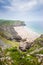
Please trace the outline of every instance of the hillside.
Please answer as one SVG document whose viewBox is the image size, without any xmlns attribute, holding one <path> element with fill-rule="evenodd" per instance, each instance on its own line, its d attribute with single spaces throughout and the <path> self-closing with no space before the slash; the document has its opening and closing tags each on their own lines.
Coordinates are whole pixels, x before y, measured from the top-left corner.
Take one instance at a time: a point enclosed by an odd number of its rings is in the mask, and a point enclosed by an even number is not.
<svg viewBox="0 0 43 65">
<path fill-rule="evenodd" d="M 10 26 L 8 25 L 20 26 L 25 26 L 25 25 L 24 21 L 16 20 L 6 20 L 0 19 L 0 25 L 6 25 Z"/>
<path fill-rule="evenodd" d="M 34 37 L 37 35 L 36 34 L 35 32 L 34 35 L 32 31 L 31 34 L 29 33 L 28 32 L 29 36 L 28 35 L 27 34 L 27 31 L 24 27 L 25 25 L 23 21 L 19 21 L 5 20 L 0 20 L 0 64 L 3 65 L 43 65 L 43 34 L 40 35 L 42 36 L 40 36 Z M 33 42 L 31 42 L 31 41 L 33 37 L 34 41 L 33 39 Z M 27 37 L 26 36 L 27 36 L 28 36 L 28 37 L 28 40 L 27 40 Z M 24 39 L 21 37 L 25 37 Z M 30 42 L 28 41 L 29 39 L 30 39 Z M 20 32 L 21 30 L 21 34 Z M 34 38 L 35 37 L 35 38 L 34 40 Z M 25 35 L 25 34 L 26 34 L 26 35 Z"/>
<path fill-rule="evenodd" d="M 16 47 L 11 47 L 7 48 L 6 46 L 6 49 L 2 49 L 1 45 L 0 47 L 0 64 L 3 65 L 7 65 L 5 64 L 10 65 L 43 65 L 43 46 L 40 45 L 41 43 L 38 42 L 40 41 L 41 42 L 42 39 L 42 34 L 40 37 L 35 40 L 30 48 L 30 50 L 29 48 L 26 52 L 22 52 Z M 38 39 L 40 39 L 41 37 L 41 40 Z"/>
<path fill-rule="evenodd" d="M 3 36 L 8 39 L 12 39 L 11 40 L 15 38 L 17 38 L 21 39 L 17 32 L 15 31 L 13 27 L 18 26 L 25 26 L 24 22 L 23 21 L 15 20 L 0 20 L 0 32 L 1 36 Z"/>
</svg>

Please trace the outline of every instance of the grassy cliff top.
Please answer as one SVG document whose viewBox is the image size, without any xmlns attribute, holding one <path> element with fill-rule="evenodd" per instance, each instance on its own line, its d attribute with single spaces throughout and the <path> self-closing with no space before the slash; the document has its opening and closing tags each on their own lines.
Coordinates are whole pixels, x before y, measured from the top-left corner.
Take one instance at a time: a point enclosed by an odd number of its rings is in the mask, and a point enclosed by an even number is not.
<svg viewBox="0 0 43 65">
<path fill-rule="evenodd" d="M 16 20 L 6 20 L 0 19 L 0 25 L 21 25 L 25 26 L 25 25 L 24 21 Z"/>
</svg>

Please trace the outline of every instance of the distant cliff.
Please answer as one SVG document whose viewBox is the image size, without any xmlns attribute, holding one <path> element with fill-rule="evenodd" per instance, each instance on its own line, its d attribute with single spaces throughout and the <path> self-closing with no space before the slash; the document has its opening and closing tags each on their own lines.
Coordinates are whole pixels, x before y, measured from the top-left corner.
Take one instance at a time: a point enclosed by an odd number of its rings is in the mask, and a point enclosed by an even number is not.
<svg viewBox="0 0 43 65">
<path fill-rule="evenodd" d="M 25 26 L 25 25 L 24 21 L 14 20 L 0 20 L 0 35 L 8 39 L 12 39 L 10 40 L 15 39 L 21 39 L 21 38 L 18 34 L 14 29 L 14 27 L 19 26 Z"/>
<path fill-rule="evenodd" d="M 25 26 L 25 25 L 24 21 L 16 20 L 0 20 L 0 25 L 12 26 L 14 25 L 15 26 Z"/>
</svg>

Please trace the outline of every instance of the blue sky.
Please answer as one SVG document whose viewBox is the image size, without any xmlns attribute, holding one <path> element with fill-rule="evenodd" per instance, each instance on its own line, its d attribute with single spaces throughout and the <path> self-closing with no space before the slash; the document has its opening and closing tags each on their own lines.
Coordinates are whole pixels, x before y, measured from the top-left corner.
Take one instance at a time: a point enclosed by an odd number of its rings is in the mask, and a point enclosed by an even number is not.
<svg viewBox="0 0 43 65">
<path fill-rule="evenodd" d="M 0 0 L 0 18 L 7 19 L 17 19 L 27 21 L 43 21 L 43 0 Z"/>
</svg>

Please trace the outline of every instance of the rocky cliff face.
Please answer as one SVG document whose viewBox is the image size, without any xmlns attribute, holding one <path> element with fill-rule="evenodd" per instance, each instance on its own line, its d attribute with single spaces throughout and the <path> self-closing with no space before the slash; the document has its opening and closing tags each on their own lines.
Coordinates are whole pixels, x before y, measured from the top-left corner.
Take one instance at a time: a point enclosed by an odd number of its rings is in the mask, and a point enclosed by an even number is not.
<svg viewBox="0 0 43 65">
<path fill-rule="evenodd" d="M 25 26 L 24 22 L 22 21 L 12 21 L 4 20 L 0 20 L 1 21 L 3 22 L 1 23 L 0 24 L 0 35 L 6 38 L 7 39 L 14 40 L 12 39 L 17 39 L 17 40 L 22 38 L 18 35 L 18 34 L 14 29 L 15 26 Z"/>
<path fill-rule="evenodd" d="M 36 46 L 36 48 L 41 47 L 43 47 L 43 33 L 42 35 L 33 41 L 34 42 L 29 43 L 29 42 L 25 40 L 21 42 L 20 41 L 20 46 L 19 47 L 22 51 L 26 51 L 26 50 L 31 48 L 31 47 L 35 48 Z"/>
<path fill-rule="evenodd" d="M 43 34 L 41 34 L 40 37 L 38 37 L 35 41 L 34 39 L 33 45 L 37 43 L 38 44 L 40 44 L 43 48 Z"/>
<path fill-rule="evenodd" d="M 43 45 L 43 34 L 41 34 L 41 36 L 39 38 L 39 43 L 42 47 Z"/>
</svg>

